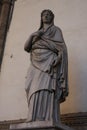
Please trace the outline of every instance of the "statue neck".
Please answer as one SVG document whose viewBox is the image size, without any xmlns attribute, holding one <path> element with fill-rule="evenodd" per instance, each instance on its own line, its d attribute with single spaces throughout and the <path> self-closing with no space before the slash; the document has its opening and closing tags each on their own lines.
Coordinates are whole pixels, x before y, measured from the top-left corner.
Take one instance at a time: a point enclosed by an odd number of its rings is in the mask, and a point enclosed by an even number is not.
<svg viewBox="0 0 87 130">
<path fill-rule="evenodd" d="M 43 26 L 43 30 L 46 31 L 49 27 L 51 24 L 48 24 L 44 23 Z"/>
</svg>

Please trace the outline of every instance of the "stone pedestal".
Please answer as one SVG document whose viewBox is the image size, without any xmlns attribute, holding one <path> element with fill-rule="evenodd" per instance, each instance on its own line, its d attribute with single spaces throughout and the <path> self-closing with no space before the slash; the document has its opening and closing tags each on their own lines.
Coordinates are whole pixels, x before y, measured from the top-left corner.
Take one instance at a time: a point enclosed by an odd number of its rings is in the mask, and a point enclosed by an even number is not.
<svg viewBox="0 0 87 130">
<path fill-rule="evenodd" d="M 48 121 L 34 121 L 36 122 L 22 123 L 18 124 L 14 124 L 10 125 L 10 130 L 75 130 L 67 126 L 60 123 L 61 124 L 53 124 L 52 122 Z"/>
</svg>

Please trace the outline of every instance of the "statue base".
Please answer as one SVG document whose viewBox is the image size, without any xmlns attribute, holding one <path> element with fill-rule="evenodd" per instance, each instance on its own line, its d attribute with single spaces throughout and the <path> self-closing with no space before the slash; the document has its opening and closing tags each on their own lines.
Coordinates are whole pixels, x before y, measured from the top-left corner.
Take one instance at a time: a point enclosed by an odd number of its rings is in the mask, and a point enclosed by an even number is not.
<svg viewBox="0 0 87 130">
<path fill-rule="evenodd" d="M 10 125 L 10 130 L 74 130 L 74 129 L 60 123 L 58 124 L 54 124 L 53 122 L 49 121 L 34 121 L 36 122 L 22 123 L 18 124 L 14 124 Z"/>
</svg>

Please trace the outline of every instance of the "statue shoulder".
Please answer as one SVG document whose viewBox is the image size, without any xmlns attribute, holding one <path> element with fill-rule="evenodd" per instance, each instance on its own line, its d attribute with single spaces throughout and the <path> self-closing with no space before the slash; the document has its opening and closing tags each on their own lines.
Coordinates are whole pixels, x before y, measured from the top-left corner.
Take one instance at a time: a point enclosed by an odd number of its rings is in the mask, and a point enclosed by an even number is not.
<svg viewBox="0 0 87 130">
<path fill-rule="evenodd" d="M 54 25 L 54 28 L 61 33 L 62 33 L 62 31 L 60 27 Z"/>
</svg>

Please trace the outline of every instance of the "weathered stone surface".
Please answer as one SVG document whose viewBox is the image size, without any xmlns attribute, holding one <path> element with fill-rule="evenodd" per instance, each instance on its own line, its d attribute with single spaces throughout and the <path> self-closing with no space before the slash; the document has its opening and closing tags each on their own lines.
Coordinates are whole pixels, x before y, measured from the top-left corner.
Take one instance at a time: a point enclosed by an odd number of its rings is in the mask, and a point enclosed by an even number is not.
<svg viewBox="0 0 87 130">
<path fill-rule="evenodd" d="M 36 121 L 34 122 L 26 123 L 14 124 L 10 125 L 10 130 L 31 130 L 31 129 L 35 130 L 39 129 L 42 130 L 40 129 L 45 130 L 75 130 L 65 125 L 61 124 L 53 124 L 52 122 L 48 121 Z"/>
<path fill-rule="evenodd" d="M 87 113 L 85 112 L 81 113 L 77 113 L 67 114 L 61 115 L 61 119 L 62 123 L 67 125 L 73 128 L 75 128 L 75 130 L 87 130 Z M 12 127 L 12 124 L 19 124 L 24 123 L 26 119 L 21 119 L 19 120 L 14 120 L 4 121 L 0 122 L 0 130 L 9 130 L 10 126 L 10 123 Z"/>
</svg>

